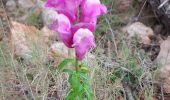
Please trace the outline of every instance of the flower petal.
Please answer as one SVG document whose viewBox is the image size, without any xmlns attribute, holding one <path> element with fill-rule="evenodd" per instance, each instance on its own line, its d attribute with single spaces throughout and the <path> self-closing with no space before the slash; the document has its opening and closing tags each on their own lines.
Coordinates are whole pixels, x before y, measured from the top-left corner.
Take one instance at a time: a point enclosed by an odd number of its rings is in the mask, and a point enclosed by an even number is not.
<svg viewBox="0 0 170 100">
<path fill-rule="evenodd" d="M 82 10 L 81 15 L 80 21 L 83 22 L 89 22 L 96 23 L 97 19 L 98 16 L 107 12 L 107 10 L 106 6 L 100 3 L 100 0 L 85 0 L 85 1 L 81 3 L 81 12 Z"/>
<path fill-rule="evenodd" d="M 79 6 L 82 1 L 83 0 L 47 0 L 46 4 L 44 5 L 47 7 L 51 7 L 55 8 L 58 13 L 60 13 L 64 14 L 69 18 L 72 23 L 75 22 L 77 17 L 78 11 Z"/>
<path fill-rule="evenodd" d="M 89 51 L 88 50 L 92 47 L 96 47 L 93 33 L 89 30 L 87 29 L 80 28 L 74 35 L 73 40 L 73 44 L 74 42 L 73 47 L 75 47 L 76 53 L 76 57 L 81 60 L 83 59 L 85 54 L 87 54 L 85 53 Z"/>
<path fill-rule="evenodd" d="M 59 37 L 61 40 L 62 41 L 63 41 L 66 46 L 70 48 L 71 47 L 73 42 L 72 43 L 73 35 L 71 32 L 71 24 L 68 18 L 63 14 L 58 14 L 53 22 L 50 26 L 51 29 L 59 33 Z"/>
<path fill-rule="evenodd" d="M 95 29 L 95 24 L 91 23 L 79 23 L 74 25 L 73 25 L 71 29 L 72 33 L 74 33 L 81 28 L 86 28 L 93 32 Z"/>
</svg>

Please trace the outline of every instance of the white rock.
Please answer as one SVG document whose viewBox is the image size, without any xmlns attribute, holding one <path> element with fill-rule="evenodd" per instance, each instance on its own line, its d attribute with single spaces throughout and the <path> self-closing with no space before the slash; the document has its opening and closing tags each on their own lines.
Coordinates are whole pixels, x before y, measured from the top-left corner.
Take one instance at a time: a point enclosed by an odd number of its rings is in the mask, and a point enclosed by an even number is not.
<svg viewBox="0 0 170 100">
<path fill-rule="evenodd" d="M 53 61 L 57 64 L 56 65 L 60 63 L 60 60 L 61 62 L 63 58 L 74 58 L 75 56 L 75 52 L 74 48 L 72 49 L 65 46 L 64 43 L 60 42 L 55 42 L 55 43 L 51 45 L 48 57 L 50 60 L 55 60 Z M 94 55 L 89 52 L 87 54 L 86 52 L 85 58 L 83 60 L 88 66 L 93 67 L 98 64 L 96 64 L 96 59 L 95 55 Z"/>
<path fill-rule="evenodd" d="M 16 2 L 13 0 L 8 0 L 6 3 L 6 7 L 8 11 L 14 11 L 16 8 Z"/>
<path fill-rule="evenodd" d="M 63 44 L 65 43 L 60 42 L 56 42 L 52 44 L 50 48 L 50 56 L 55 57 L 53 58 L 58 57 L 63 58 L 72 57 L 73 57 L 75 53 L 73 52 L 75 51 L 70 49 L 70 52 L 69 49 Z M 69 53 L 70 53 L 70 54 L 69 55 Z"/>
<path fill-rule="evenodd" d="M 157 62 L 162 65 L 165 66 L 166 65 L 170 65 L 170 37 L 168 37 L 167 40 L 163 41 L 160 46 L 160 51 L 156 59 L 156 63 Z"/>
<path fill-rule="evenodd" d="M 145 26 L 143 23 L 139 22 L 136 22 L 132 24 L 127 26 L 124 28 L 123 27 L 123 31 L 129 34 L 129 37 L 132 37 L 136 35 L 140 37 L 141 38 L 141 42 L 145 44 L 150 44 L 151 42 L 150 37 L 154 35 L 154 34 L 153 30 L 149 27 Z"/>
<path fill-rule="evenodd" d="M 163 41 L 160 46 L 160 50 L 159 54 L 156 59 L 155 61 L 159 64 L 161 65 L 160 74 L 159 76 L 161 81 L 163 84 L 164 92 L 169 93 L 170 93 L 170 51 L 169 53 L 170 49 L 170 37 L 168 37 L 167 40 Z"/>
<path fill-rule="evenodd" d="M 42 28 L 41 31 L 43 35 L 44 41 L 44 42 L 48 43 L 50 39 L 51 40 L 53 41 L 58 40 L 58 37 L 56 32 L 52 30 L 51 30 L 47 27 L 46 26 Z"/>
<path fill-rule="evenodd" d="M 163 66 L 160 71 L 160 77 L 159 75 L 161 82 L 163 83 L 162 86 L 163 84 L 163 89 L 165 93 L 170 93 L 170 65 L 165 65 L 167 66 Z"/>
<path fill-rule="evenodd" d="M 19 8 L 28 9 L 34 6 L 35 5 L 33 1 L 31 0 L 18 0 L 18 2 Z"/>
<path fill-rule="evenodd" d="M 57 16 L 58 14 L 54 9 L 50 8 L 43 8 L 42 13 L 42 17 L 44 25 L 49 26 L 53 21 L 57 19 Z"/>
<path fill-rule="evenodd" d="M 18 57 L 20 57 L 25 59 L 29 59 L 33 56 L 32 55 L 31 56 L 32 52 L 31 50 L 29 41 L 33 41 L 34 39 L 35 38 L 36 38 L 34 34 L 38 31 L 35 27 L 31 26 L 27 26 L 23 24 L 16 22 L 12 21 L 11 24 L 12 22 L 11 33 L 11 37 L 10 37 L 12 46 L 12 50 L 14 50 L 14 54 Z"/>
</svg>

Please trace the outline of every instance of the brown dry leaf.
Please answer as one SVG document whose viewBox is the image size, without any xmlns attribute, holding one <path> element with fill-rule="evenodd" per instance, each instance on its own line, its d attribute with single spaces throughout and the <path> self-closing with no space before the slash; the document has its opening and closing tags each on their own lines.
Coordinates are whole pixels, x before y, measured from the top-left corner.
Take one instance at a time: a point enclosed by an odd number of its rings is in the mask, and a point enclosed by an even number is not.
<svg viewBox="0 0 170 100">
<path fill-rule="evenodd" d="M 39 31 L 34 27 L 32 26 L 27 26 L 23 24 L 16 22 L 12 21 L 11 24 L 12 24 L 11 33 L 11 44 L 12 50 L 13 50 L 15 55 L 19 57 L 21 57 L 27 59 L 31 57 L 31 50 L 29 46 L 30 46 L 29 42 L 27 41 L 31 41 L 35 39 L 36 38 L 37 38 L 35 34 L 36 33 Z"/>
<path fill-rule="evenodd" d="M 161 80 L 163 84 L 164 91 L 167 93 L 170 93 L 170 37 L 168 37 L 167 40 L 163 41 L 160 46 L 160 50 L 161 49 L 158 56 L 157 55 L 157 59 L 155 61 L 160 64 L 161 64 L 162 67 L 160 71 L 160 75 L 159 75 Z"/>
<path fill-rule="evenodd" d="M 145 26 L 143 23 L 139 22 L 136 22 L 132 24 L 127 26 L 124 28 L 123 27 L 123 32 L 125 32 L 129 34 L 129 37 L 134 37 L 136 35 L 140 37 L 141 39 L 141 43 L 146 44 L 150 44 L 151 42 L 151 41 L 150 37 L 154 35 L 154 34 L 153 30 L 149 27 Z"/>
</svg>

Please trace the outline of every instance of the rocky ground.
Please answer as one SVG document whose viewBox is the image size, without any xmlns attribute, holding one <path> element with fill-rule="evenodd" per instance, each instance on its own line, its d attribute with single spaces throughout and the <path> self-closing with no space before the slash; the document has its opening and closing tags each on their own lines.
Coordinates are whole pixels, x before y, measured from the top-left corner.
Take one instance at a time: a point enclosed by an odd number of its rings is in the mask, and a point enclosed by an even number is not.
<svg viewBox="0 0 170 100">
<path fill-rule="evenodd" d="M 159 4 L 149 5 L 155 3 L 153 0 L 148 1 L 136 0 L 102 0 L 109 8 L 108 14 L 99 19 L 98 27 L 95 33 L 97 45 L 97 48 L 89 52 L 84 60 L 89 65 L 91 70 L 90 75 L 92 79 L 94 94 L 94 100 L 121 100 L 125 99 L 132 100 L 169 100 L 170 86 L 169 76 L 170 70 L 169 66 L 170 62 L 169 52 L 170 46 L 169 28 L 168 24 L 163 22 L 162 21 L 168 19 L 160 16 L 160 11 L 155 13 L 155 7 L 162 4 L 164 0 L 160 0 Z M 58 73 L 57 67 L 60 61 L 61 61 L 65 58 L 74 57 L 74 50 L 68 50 L 59 40 L 56 32 L 50 30 L 47 26 L 51 16 L 53 15 L 53 11 L 45 9 L 43 6 L 43 0 L 2 0 L 0 3 L 0 74 L 0 99 L 5 100 L 21 100 L 25 99 L 32 100 L 42 99 L 49 100 L 63 100 L 67 93 L 68 87 L 67 78 L 69 77 L 64 73 Z M 167 9 L 168 7 L 167 2 L 163 7 Z M 161 20 L 160 22 L 160 18 L 165 18 Z M 168 13 L 168 10 L 164 11 Z"/>
</svg>

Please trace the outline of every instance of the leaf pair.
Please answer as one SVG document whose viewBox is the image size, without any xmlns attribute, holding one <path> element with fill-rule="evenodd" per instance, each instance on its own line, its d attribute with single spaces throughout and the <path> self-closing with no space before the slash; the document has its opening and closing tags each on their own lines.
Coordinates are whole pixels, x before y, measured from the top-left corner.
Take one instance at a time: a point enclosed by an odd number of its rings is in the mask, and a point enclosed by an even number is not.
<svg viewBox="0 0 170 100">
<path fill-rule="evenodd" d="M 76 63 L 76 60 L 71 58 L 67 58 L 69 59 L 64 59 L 59 65 L 59 67 L 58 67 L 60 71 L 68 73 L 69 77 L 68 81 L 70 85 L 70 90 L 66 98 L 66 100 L 92 100 L 93 96 L 93 92 L 90 84 L 90 79 L 88 75 L 89 71 L 88 67 L 82 62 L 78 64 L 78 69 L 80 70 L 77 70 L 65 68 L 67 65 L 72 63 L 72 64 Z"/>
</svg>

